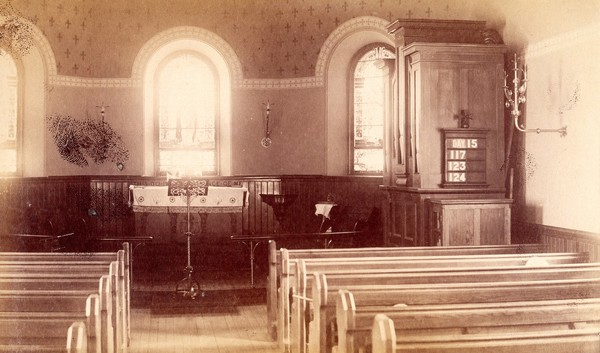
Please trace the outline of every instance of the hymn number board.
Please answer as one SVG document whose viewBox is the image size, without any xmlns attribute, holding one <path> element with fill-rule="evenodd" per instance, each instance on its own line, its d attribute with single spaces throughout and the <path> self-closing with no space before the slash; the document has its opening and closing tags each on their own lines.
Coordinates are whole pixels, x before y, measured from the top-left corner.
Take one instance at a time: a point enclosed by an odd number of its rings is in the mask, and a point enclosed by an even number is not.
<svg viewBox="0 0 600 353">
<path fill-rule="evenodd" d="M 486 140 L 487 130 L 475 129 L 444 129 L 444 178 L 443 187 L 486 186 Z"/>
</svg>

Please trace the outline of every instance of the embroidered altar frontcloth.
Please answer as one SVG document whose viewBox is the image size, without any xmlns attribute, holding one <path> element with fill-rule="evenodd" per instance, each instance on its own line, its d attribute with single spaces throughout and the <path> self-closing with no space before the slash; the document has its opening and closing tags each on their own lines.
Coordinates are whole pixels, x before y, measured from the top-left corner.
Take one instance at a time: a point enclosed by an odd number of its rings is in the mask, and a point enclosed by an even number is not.
<svg viewBox="0 0 600 353">
<path fill-rule="evenodd" d="M 209 186 L 206 195 L 196 195 L 190 196 L 190 212 L 207 213 L 235 213 L 242 212 L 243 207 L 247 204 L 248 190 L 243 187 L 223 187 Z M 134 212 L 165 213 L 187 213 L 187 196 L 183 195 L 177 196 L 168 196 L 168 186 L 135 186 L 130 186 L 133 196 L 132 208 Z"/>
</svg>

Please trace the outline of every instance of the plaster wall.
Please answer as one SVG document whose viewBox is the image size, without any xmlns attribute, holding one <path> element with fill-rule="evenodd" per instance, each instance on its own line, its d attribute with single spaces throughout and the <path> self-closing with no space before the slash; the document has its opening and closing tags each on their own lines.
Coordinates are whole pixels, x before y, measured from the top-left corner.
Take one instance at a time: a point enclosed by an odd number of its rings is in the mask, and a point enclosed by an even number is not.
<svg viewBox="0 0 600 353">
<path fill-rule="evenodd" d="M 562 137 L 557 133 L 526 133 L 523 153 L 525 173 L 525 193 L 526 221 L 535 223 L 596 233 L 600 233 L 600 219 L 598 213 L 600 202 L 600 119 L 598 115 L 600 102 L 597 98 L 597 91 L 600 86 L 600 68 L 597 63 L 600 52 L 600 25 L 592 25 L 528 46 L 525 57 L 529 74 L 525 120 L 527 128 L 558 128 L 567 125 L 567 135 Z"/>
</svg>

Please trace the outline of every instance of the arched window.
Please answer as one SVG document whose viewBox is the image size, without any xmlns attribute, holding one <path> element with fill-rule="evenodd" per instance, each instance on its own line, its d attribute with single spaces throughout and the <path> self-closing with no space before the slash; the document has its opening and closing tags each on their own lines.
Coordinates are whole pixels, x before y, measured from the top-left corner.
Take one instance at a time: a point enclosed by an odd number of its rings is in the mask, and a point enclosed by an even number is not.
<svg viewBox="0 0 600 353">
<path fill-rule="evenodd" d="M 19 129 L 18 90 L 18 76 L 16 63 L 10 55 L 0 49 L 0 175 L 16 175 L 19 171 Z"/>
<path fill-rule="evenodd" d="M 386 115 L 390 114 L 391 106 L 391 73 L 395 56 L 392 49 L 380 44 L 366 46 L 359 51 L 355 57 L 351 72 L 351 92 L 350 124 L 351 130 L 350 135 L 349 162 L 351 174 L 382 174 L 384 166 L 384 123 Z"/>
<path fill-rule="evenodd" d="M 188 175 L 232 175 L 232 117 L 231 94 L 235 82 L 240 82 L 242 75 L 241 63 L 228 43 L 214 33 L 200 28 L 183 26 L 171 28 L 158 34 L 152 38 L 141 48 L 133 66 L 132 77 L 143 81 L 144 108 L 143 131 L 144 141 L 143 175 L 157 175 L 167 172 L 182 172 Z"/>
<path fill-rule="evenodd" d="M 216 70 L 211 61 L 196 52 L 186 51 L 181 51 L 172 54 L 163 60 L 156 73 L 156 104 L 155 113 L 157 121 L 156 126 L 157 142 L 157 174 L 174 173 L 180 173 L 186 175 L 215 175 L 219 172 L 218 168 L 219 164 L 218 157 L 219 85 Z"/>
</svg>

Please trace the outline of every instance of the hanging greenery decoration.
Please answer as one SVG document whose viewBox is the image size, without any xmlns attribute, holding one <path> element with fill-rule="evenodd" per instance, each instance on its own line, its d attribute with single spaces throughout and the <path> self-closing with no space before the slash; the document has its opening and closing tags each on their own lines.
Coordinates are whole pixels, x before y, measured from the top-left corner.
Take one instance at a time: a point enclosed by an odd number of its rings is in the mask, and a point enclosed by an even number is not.
<svg viewBox="0 0 600 353">
<path fill-rule="evenodd" d="M 112 128 L 108 123 L 103 120 L 78 120 L 71 117 L 58 114 L 53 114 L 47 118 L 48 128 L 53 137 L 59 153 L 64 160 L 82 167 L 89 166 L 88 157 L 97 164 L 102 164 L 107 160 L 119 164 L 123 164 L 129 157 L 129 152 L 124 146 L 121 138 Z"/>
<path fill-rule="evenodd" d="M 11 0 L 0 0 L 0 47 L 2 48 L 7 52 L 18 57 L 22 57 L 29 53 L 30 49 L 33 45 L 34 40 L 33 27 L 30 20 L 26 19 L 16 10 L 12 7 Z M 0 56 L 4 53 L 0 50 Z"/>
</svg>

